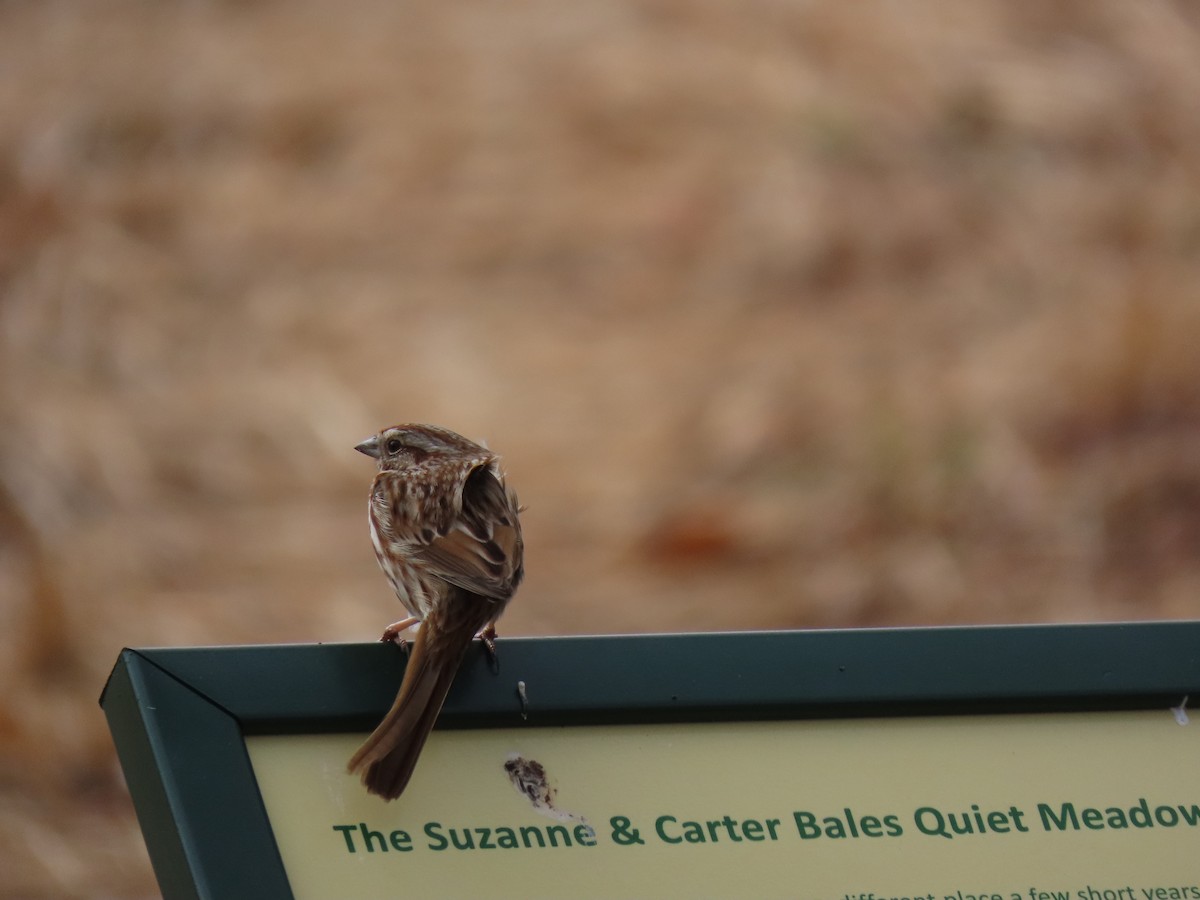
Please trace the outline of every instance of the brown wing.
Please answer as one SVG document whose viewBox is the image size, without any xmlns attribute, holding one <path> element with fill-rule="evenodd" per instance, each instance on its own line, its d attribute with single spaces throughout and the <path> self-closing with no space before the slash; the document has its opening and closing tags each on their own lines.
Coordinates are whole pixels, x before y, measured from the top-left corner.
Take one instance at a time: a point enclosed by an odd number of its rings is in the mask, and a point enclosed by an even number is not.
<svg viewBox="0 0 1200 900">
<path fill-rule="evenodd" d="M 474 469 L 464 483 L 461 514 L 445 533 L 412 554 L 434 575 L 467 591 L 501 601 L 509 600 L 523 577 L 523 546 L 515 494 L 506 487 L 490 466 L 485 464 Z"/>
</svg>

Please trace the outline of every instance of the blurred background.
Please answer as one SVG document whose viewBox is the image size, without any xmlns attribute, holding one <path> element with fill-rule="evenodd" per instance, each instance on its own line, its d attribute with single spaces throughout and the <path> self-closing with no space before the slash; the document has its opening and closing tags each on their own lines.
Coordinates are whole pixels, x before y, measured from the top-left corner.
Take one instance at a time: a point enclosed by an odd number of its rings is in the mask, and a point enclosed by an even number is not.
<svg viewBox="0 0 1200 900">
<path fill-rule="evenodd" d="M 96 698 L 122 646 L 373 640 L 400 612 L 370 550 L 364 505 L 374 466 L 351 447 L 383 425 L 428 420 L 485 440 L 500 453 L 524 504 L 528 579 L 500 627 L 510 635 L 1186 618 L 1200 615 L 1200 14 L 1189 2 L 679 0 L 247 2 L 17 2 L 0 3 L 0 890 L 2 898 L 153 897 L 157 891 Z"/>
</svg>

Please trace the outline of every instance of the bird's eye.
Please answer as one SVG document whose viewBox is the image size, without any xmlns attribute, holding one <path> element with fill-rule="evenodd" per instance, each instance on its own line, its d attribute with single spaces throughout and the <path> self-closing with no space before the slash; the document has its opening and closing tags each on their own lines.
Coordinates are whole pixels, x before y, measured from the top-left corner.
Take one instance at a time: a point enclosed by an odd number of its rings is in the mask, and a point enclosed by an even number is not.
<svg viewBox="0 0 1200 900">
<path fill-rule="evenodd" d="M 399 452 L 403 445 L 400 439 L 394 437 L 386 440 L 385 447 L 386 451 L 390 454 L 395 454 Z"/>
</svg>

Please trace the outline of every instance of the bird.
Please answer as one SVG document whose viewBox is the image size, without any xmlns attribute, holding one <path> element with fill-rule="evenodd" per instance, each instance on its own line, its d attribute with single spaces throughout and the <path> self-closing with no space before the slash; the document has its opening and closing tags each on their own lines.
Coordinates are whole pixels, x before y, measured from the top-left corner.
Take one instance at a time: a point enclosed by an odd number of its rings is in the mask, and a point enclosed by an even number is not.
<svg viewBox="0 0 1200 900">
<path fill-rule="evenodd" d="M 368 503 L 371 536 L 377 561 L 409 616 L 385 628 L 382 640 L 397 641 L 400 634 L 413 625 L 416 630 L 403 678 L 391 710 L 348 762 L 348 773 L 359 775 L 368 792 L 390 801 L 399 797 L 405 789 L 459 667 L 474 637 L 480 636 L 494 658 L 495 625 L 524 578 L 523 545 L 517 496 L 505 481 L 498 456 L 484 446 L 445 428 L 420 423 L 388 427 L 358 444 L 354 449 L 379 461 Z"/>
</svg>

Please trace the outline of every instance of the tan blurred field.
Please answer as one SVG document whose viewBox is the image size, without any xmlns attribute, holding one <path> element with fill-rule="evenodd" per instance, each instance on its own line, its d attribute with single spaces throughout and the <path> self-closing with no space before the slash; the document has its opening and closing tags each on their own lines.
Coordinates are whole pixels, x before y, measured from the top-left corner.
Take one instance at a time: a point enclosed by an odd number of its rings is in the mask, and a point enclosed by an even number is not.
<svg viewBox="0 0 1200 900">
<path fill-rule="evenodd" d="M 371 463 L 350 448 L 383 424 L 429 420 L 485 440 L 502 454 L 525 505 L 528 580 L 501 626 L 501 635 L 1197 617 L 1200 607 L 1200 7 L 1187 2 L 844 2 L 668 0 L 466 2 L 44 2 L 0 3 L 0 898 L 149 898 L 157 892 L 96 699 L 122 646 L 371 640 L 399 611 L 373 561 L 364 518 Z"/>
</svg>

